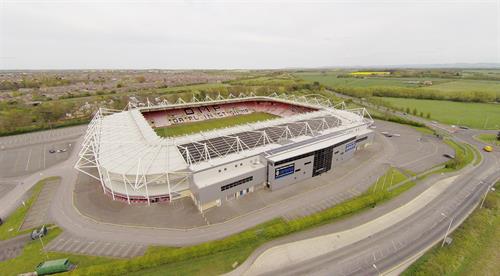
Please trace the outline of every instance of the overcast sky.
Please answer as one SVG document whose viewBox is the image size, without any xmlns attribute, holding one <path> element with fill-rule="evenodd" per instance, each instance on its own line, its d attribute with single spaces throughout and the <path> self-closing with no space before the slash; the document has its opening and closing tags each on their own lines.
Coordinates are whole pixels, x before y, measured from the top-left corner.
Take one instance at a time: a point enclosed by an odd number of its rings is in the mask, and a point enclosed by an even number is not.
<svg viewBox="0 0 500 276">
<path fill-rule="evenodd" d="M 50 1 L 0 0 L 0 69 L 156 68 L 270 68 L 374 65 L 500 62 L 500 0 L 482 1 L 367 1 L 185 1 L 110 1 L 86 1 L 54 0 Z"/>
</svg>

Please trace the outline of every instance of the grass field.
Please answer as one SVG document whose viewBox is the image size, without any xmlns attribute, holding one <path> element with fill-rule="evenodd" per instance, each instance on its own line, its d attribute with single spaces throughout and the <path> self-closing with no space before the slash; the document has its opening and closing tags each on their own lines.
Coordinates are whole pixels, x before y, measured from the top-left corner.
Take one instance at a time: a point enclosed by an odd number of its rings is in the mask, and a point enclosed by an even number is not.
<svg viewBox="0 0 500 276">
<path fill-rule="evenodd" d="M 50 177 L 40 181 L 32 188 L 30 192 L 31 194 L 29 199 L 25 201 L 25 205 L 22 205 L 15 210 L 10 216 L 5 219 L 4 224 L 0 228 L 0 240 L 5 240 L 16 236 L 22 234 L 27 233 L 31 231 L 31 229 L 27 229 L 20 232 L 19 229 L 21 226 L 28 211 L 37 199 L 46 181 L 52 180 L 57 177 Z"/>
<path fill-rule="evenodd" d="M 451 236 L 453 240 L 452 244 L 442 248 L 438 245 L 421 257 L 402 274 L 403 276 L 424 275 L 468 275 L 472 276 L 479 275 L 499 275 L 500 265 L 500 182 L 496 184 L 496 190 L 489 193 L 484 204 L 484 208 L 476 209 L 456 231 Z"/>
<path fill-rule="evenodd" d="M 337 78 L 338 72 L 332 72 L 324 73 L 312 72 L 310 73 L 298 73 L 296 76 L 308 81 L 317 81 L 325 85 L 336 88 L 343 87 L 365 88 L 376 87 L 388 87 L 393 88 L 398 87 L 417 88 L 420 86 L 415 83 L 411 83 L 411 81 L 431 80 L 435 84 L 429 87 L 434 87 L 438 84 L 442 84 L 456 80 L 454 80 L 435 78 L 395 78 L 385 77 L 387 78 L 379 77 L 355 78 Z"/>
<path fill-rule="evenodd" d="M 315 72 L 301 73 L 297 73 L 296 76 L 309 81 L 317 81 L 325 85 L 335 88 L 347 87 L 360 88 L 380 87 L 395 88 L 399 87 L 416 88 L 426 90 L 433 90 L 443 92 L 459 92 L 480 91 L 490 93 L 499 93 L 500 89 L 500 81 L 480 80 L 449 79 L 443 78 L 402 78 L 380 77 L 352 78 L 337 78 L 338 72 L 333 71 L 324 73 Z M 412 81 L 425 81 L 430 80 L 434 84 L 427 86 L 421 86 L 417 83 L 412 83 Z"/>
<path fill-rule="evenodd" d="M 160 128 L 156 128 L 155 131 L 159 136 L 164 137 L 169 137 L 180 136 L 198 132 L 222 128 L 231 127 L 237 125 L 245 124 L 277 118 L 278 116 L 266 113 L 260 112 L 254 112 L 254 113 L 242 115 L 226 117 L 224 118 L 207 120 L 198 122 L 187 123 Z"/>
<path fill-rule="evenodd" d="M 500 128 L 500 104 L 472 103 L 467 103 L 447 101 L 410 99 L 402 98 L 376 97 L 376 99 L 381 99 L 395 107 L 400 108 L 404 108 L 409 107 L 412 111 L 415 107 L 419 113 L 422 112 L 425 114 L 430 113 L 432 119 L 443 123 L 457 125 L 465 125 L 469 127 L 480 129 L 496 129 Z"/>
<path fill-rule="evenodd" d="M 493 134 L 480 134 L 475 137 L 476 139 L 488 144 L 499 146 L 500 146 L 500 141 L 498 140 L 497 139 L 497 135 Z"/>
<path fill-rule="evenodd" d="M 436 84 L 429 86 L 420 88 L 423 89 L 428 89 L 437 90 L 445 92 L 466 91 L 477 91 L 492 92 L 496 92 L 500 91 L 500 82 L 496 81 L 478 80 L 452 80 Z"/>
</svg>

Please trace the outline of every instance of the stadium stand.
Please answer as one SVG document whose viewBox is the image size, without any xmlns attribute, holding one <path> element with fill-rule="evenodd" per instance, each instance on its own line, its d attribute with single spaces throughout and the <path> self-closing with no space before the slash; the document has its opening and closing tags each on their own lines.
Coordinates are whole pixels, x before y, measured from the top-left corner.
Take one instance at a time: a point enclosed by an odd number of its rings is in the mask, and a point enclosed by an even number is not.
<svg viewBox="0 0 500 276">
<path fill-rule="evenodd" d="M 265 101 L 250 101 L 248 102 L 243 102 L 211 105 L 196 107 L 189 107 L 181 109 L 168 110 L 152 111 L 143 113 L 144 118 L 148 121 L 151 126 L 155 128 L 160 127 L 164 127 L 172 125 L 220 118 L 248 114 L 256 112 L 262 112 L 272 114 L 281 117 L 286 117 L 301 113 L 314 111 L 314 109 L 301 106 L 295 106 L 290 104 L 277 102 Z"/>
</svg>

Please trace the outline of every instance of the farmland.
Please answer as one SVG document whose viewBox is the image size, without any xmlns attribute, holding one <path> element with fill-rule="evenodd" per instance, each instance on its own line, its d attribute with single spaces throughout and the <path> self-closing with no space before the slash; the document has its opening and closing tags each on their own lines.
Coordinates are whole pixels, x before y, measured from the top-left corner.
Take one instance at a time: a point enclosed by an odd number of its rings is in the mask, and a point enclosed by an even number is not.
<svg viewBox="0 0 500 276">
<path fill-rule="evenodd" d="M 312 82 L 316 81 L 326 86 L 339 92 L 353 96 L 360 97 L 382 96 L 427 99 L 448 100 L 468 102 L 489 102 L 500 101 L 500 80 L 467 79 L 461 78 L 443 78 L 434 76 L 430 77 L 365 77 L 353 77 L 349 74 L 347 75 L 339 71 L 331 71 L 322 73 L 318 72 L 297 73 L 297 77 Z"/>
<path fill-rule="evenodd" d="M 406 87 L 415 88 L 419 87 L 418 83 L 414 83 L 425 79 L 433 82 L 433 84 L 441 84 L 457 80 L 434 78 L 405 78 L 383 77 L 371 77 L 367 76 L 363 78 L 343 78 L 338 76 L 342 75 L 342 71 L 333 71 L 322 73 L 317 72 L 305 73 L 298 73 L 296 76 L 308 81 L 317 81 L 327 86 L 334 88 L 344 87 L 355 88 L 380 87 Z"/>
<path fill-rule="evenodd" d="M 423 89 L 430 89 L 437 90 L 443 92 L 468 91 L 481 91 L 485 92 L 492 93 L 500 91 L 500 81 L 475 80 L 452 80 L 444 82 L 432 86 L 426 87 L 421 88 Z"/>
<path fill-rule="evenodd" d="M 466 103 L 446 101 L 397 98 L 383 97 L 375 97 L 388 103 L 393 107 L 406 109 L 408 107 L 410 110 L 417 109 L 418 113 L 422 112 L 425 114 L 430 113 L 430 119 L 448 124 L 461 125 L 465 125 L 469 127 L 481 129 L 498 129 L 500 126 L 500 104 L 472 103 Z"/>
</svg>

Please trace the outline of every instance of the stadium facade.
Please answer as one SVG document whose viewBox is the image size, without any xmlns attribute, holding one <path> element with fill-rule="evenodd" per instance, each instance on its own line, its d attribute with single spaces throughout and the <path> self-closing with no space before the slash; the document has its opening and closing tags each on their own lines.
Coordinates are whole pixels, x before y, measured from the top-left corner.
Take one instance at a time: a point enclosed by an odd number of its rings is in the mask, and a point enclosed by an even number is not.
<svg viewBox="0 0 500 276">
<path fill-rule="evenodd" d="M 156 105 L 147 104 L 136 105 L 130 104 L 127 110 L 122 111 L 100 108 L 88 127 L 75 169 L 99 180 L 104 192 L 116 200 L 122 200 L 130 203 L 151 203 L 172 201 L 185 197 L 191 197 L 200 211 L 220 205 L 225 201 L 237 198 L 261 188 L 276 190 L 335 169 L 337 165 L 353 156 L 354 152 L 370 144 L 374 136 L 368 126 L 374 122 L 364 108 L 347 110 L 343 104 L 335 106 L 327 100 L 315 97 L 290 97 L 285 95 L 232 97 L 224 99 L 220 96 L 215 99 L 207 98 L 202 101 L 195 99 L 188 103 L 181 100 L 172 105 L 165 101 Z M 154 128 L 252 113 L 263 112 L 273 114 L 279 118 L 170 138 L 162 138 L 155 133 Z"/>
</svg>

